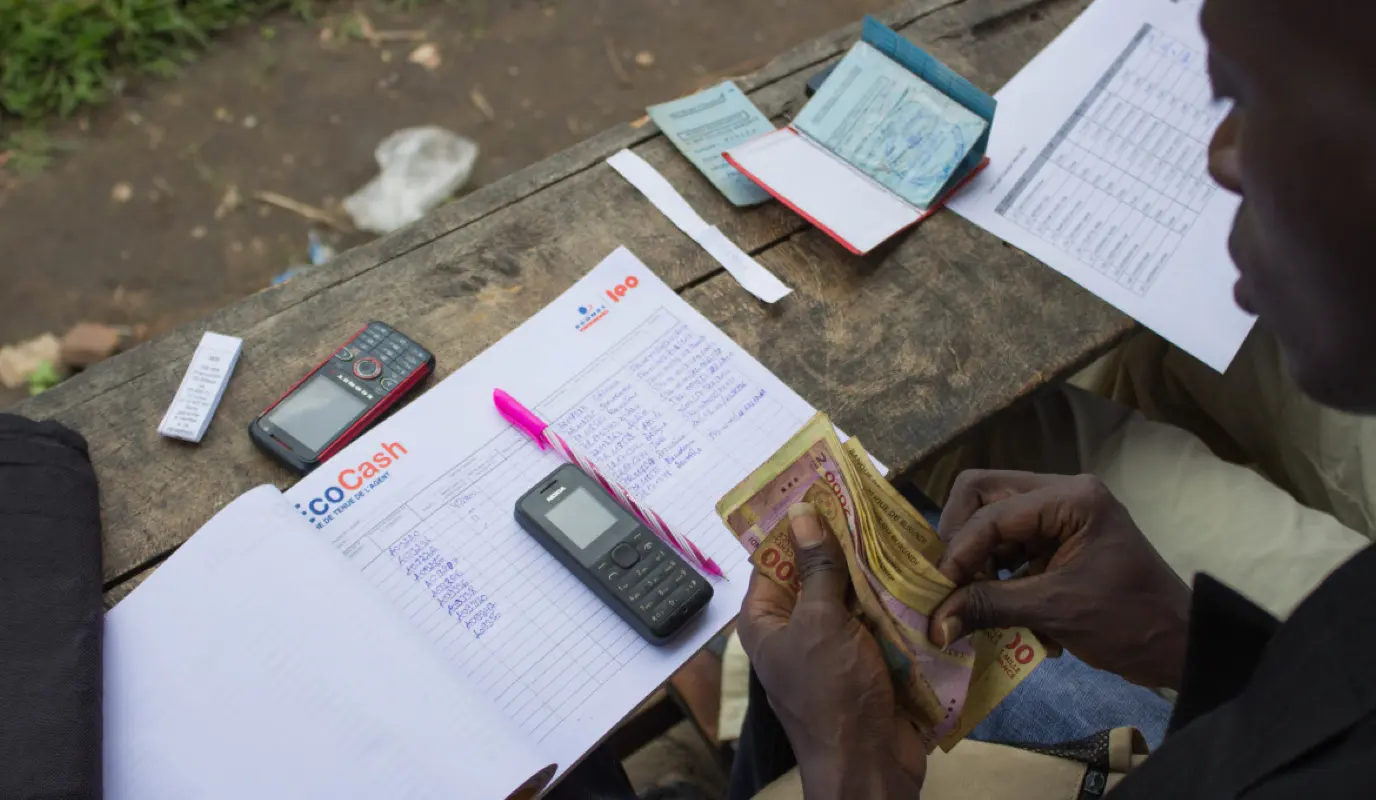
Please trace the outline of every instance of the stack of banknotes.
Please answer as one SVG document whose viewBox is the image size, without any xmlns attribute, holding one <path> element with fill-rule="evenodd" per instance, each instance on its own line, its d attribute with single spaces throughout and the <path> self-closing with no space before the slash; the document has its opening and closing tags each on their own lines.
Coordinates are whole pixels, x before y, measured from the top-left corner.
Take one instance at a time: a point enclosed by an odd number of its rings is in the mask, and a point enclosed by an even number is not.
<svg viewBox="0 0 1376 800">
<path fill-rule="evenodd" d="M 927 738 L 929 748 L 938 745 L 947 750 L 963 738 L 1046 657 L 1042 644 L 1026 628 L 980 631 L 943 649 L 933 644 L 927 636 L 929 616 L 956 587 L 935 568 L 945 546 L 920 514 L 882 477 L 858 439 L 841 443 L 827 415 L 818 413 L 776 454 L 718 502 L 717 511 L 749 554 L 758 572 L 796 593 L 799 585 L 787 513 L 793 503 L 810 502 L 838 537 L 845 552 L 853 588 L 853 610 L 879 640 L 892 677 L 901 713 Z"/>
</svg>

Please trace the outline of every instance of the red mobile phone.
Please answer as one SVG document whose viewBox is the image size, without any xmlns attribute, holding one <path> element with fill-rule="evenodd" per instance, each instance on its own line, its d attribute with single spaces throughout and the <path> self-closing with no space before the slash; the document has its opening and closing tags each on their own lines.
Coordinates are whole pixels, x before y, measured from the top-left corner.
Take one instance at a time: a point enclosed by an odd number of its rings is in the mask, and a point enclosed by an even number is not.
<svg viewBox="0 0 1376 800">
<path fill-rule="evenodd" d="M 256 446 L 297 472 L 306 474 L 359 436 L 368 427 L 416 387 L 435 369 L 435 355 L 390 326 L 373 320 L 250 423 L 249 433 Z"/>
</svg>

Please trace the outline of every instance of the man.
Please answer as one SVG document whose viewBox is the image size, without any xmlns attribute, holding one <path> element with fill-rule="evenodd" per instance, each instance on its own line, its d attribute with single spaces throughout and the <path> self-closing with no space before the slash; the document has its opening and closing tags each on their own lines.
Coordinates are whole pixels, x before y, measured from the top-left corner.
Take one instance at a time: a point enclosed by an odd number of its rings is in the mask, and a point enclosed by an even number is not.
<svg viewBox="0 0 1376 800">
<path fill-rule="evenodd" d="M 1180 690 L 1166 744 L 1113 790 L 1112 797 L 1376 797 L 1376 679 L 1368 666 L 1376 652 L 1376 549 L 1362 550 L 1324 580 L 1283 624 L 1207 575 L 1199 575 L 1192 593 L 1150 544 L 1121 503 L 1095 477 L 973 471 L 956 481 L 939 528 L 949 547 L 938 567 L 961 587 L 932 615 L 930 636 L 940 644 L 989 626 L 1023 625 L 1037 630 L 1089 663 L 1140 684 Z M 1273 331 L 1294 380 L 1317 401 L 1350 412 L 1376 414 L 1376 270 L 1369 266 L 1365 236 L 1376 207 L 1376 51 L 1367 40 L 1376 19 L 1376 6 L 1339 0 L 1207 0 L 1202 12 L 1215 91 L 1237 105 L 1215 138 L 1210 168 L 1222 186 L 1243 196 L 1229 245 L 1240 272 L 1236 300 Z M 756 575 L 742 611 L 741 638 L 797 759 L 807 797 L 919 797 L 927 760 L 912 728 L 897 717 L 877 643 L 845 610 L 846 573 L 838 545 L 807 508 L 799 508 L 793 523 L 803 587 L 796 601 Z M 991 582 L 980 577 L 1023 563 L 1031 567 L 1022 578 Z"/>
<path fill-rule="evenodd" d="M 1322 582 L 1283 624 L 1209 576 L 1198 576 L 1190 593 L 1098 478 L 967 471 L 953 489 L 939 527 L 948 548 L 939 569 L 961 587 L 933 615 L 930 636 L 940 644 L 983 628 L 1025 624 L 1092 664 L 1147 686 L 1176 688 L 1180 693 L 1166 744 L 1113 790 L 1113 797 L 1373 797 L 1376 789 L 1376 680 L 1368 666 L 1376 650 L 1376 549 L 1364 549 Z M 1376 277 L 1364 238 L 1376 206 L 1376 102 L 1376 50 L 1366 40 L 1376 18 L 1376 7 L 1333 0 L 1208 0 L 1202 13 L 1215 91 L 1237 104 L 1215 137 L 1210 169 L 1220 184 L 1244 197 L 1229 244 L 1238 268 L 1237 301 L 1273 331 L 1295 380 L 1312 398 L 1348 412 L 1376 414 Z M 892 695 L 875 640 L 845 612 L 846 573 L 839 546 L 803 507 L 793 521 L 804 585 L 796 603 L 767 580 L 754 580 L 742 614 L 742 641 L 796 756 L 808 797 L 919 797 L 927 763 L 915 734 L 894 712 Z M 1025 576 L 1005 581 L 980 580 L 1000 567 L 1031 565 Z"/>
</svg>

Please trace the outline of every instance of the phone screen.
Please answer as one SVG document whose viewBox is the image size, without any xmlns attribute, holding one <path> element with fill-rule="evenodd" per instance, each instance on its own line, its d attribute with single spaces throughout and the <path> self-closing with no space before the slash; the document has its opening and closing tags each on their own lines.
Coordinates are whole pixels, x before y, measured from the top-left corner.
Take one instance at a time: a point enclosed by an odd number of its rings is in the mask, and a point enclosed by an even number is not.
<svg viewBox="0 0 1376 800">
<path fill-rule="evenodd" d="M 304 446 L 317 453 L 344 431 L 368 407 L 367 403 L 327 376 L 317 374 L 275 407 L 265 419 Z"/>
<path fill-rule="evenodd" d="M 547 512 L 546 517 L 568 540 L 581 550 L 587 549 L 600 536 L 612 528 L 618 520 L 605 507 L 584 488 L 576 488 Z"/>
</svg>

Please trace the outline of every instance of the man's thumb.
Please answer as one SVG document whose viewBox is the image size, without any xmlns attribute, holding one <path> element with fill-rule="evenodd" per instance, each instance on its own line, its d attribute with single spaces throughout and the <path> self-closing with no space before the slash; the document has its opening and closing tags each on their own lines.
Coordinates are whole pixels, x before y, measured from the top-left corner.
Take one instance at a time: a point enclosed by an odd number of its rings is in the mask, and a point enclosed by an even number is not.
<svg viewBox="0 0 1376 800">
<path fill-rule="evenodd" d="M 1047 607 L 1045 601 L 1044 575 L 1005 580 L 978 581 L 956 589 L 939 604 L 930 618 L 928 637 L 936 646 L 945 647 L 957 640 L 976 631 L 990 628 L 1027 627 L 1039 630 L 1045 628 Z"/>
<path fill-rule="evenodd" d="M 788 511 L 791 531 L 795 546 L 795 561 L 802 587 L 801 601 L 844 602 L 849 585 L 849 575 L 844 552 L 836 538 L 828 530 L 828 526 L 810 503 L 803 502 L 792 505 Z"/>
</svg>

